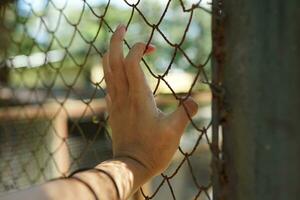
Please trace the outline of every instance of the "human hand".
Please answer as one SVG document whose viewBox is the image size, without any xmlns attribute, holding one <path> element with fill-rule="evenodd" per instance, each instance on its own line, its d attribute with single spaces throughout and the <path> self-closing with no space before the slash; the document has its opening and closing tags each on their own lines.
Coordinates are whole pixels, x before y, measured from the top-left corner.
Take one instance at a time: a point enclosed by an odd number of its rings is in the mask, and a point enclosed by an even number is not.
<svg viewBox="0 0 300 200">
<path fill-rule="evenodd" d="M 175 112 L 168 114 L 163 113 L 157 107 L 153 95 L 140 66 L 140 62 L 143 56 L 154 51 L 154 47 L 150 45 L 147 48 L 145 43 L 136 43 L 131 49 L 126 57 L 123 56 L 123 41 L 126 30 L 125 26 L 121 25 L 116 30 L 111 39 L 109 50 L 103 57 L 103 61 L 104 75 L 107 87 L 107 94 L 106 99 L 109 116 L 109 121 L 112 131 L 113 151 L 114 157 L 125 157 L 133 159 L 145 167 L 146 173 L 152 176 L 161 172 L 167 167 L 179 144 L 180 138 L 189 120 L 187 113 L 191 116 L 196 114 L 198 106 L 190 97 L 182 103 Z"/>
</svg>

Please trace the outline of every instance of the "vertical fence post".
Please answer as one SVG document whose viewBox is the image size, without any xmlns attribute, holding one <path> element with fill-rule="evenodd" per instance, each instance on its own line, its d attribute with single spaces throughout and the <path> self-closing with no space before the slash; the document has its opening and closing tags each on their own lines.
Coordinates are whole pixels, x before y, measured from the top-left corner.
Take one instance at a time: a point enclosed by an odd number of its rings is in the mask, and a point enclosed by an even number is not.
<svg viewBox="0 0 300 200">
<path fill-rule="evenodd" d="M 10 41 L 9 35 L 9 31 L 5 27 L 4 22 L 4 18 L 6 3 L 10 2 L 9 1 L 3 2 L 1 0 L 0 5 L 0 42 L 1 40 L 0 45 L 0 87 L 7 86 L 9 77 L 9 70 L 5 60 L 6 54 L 5 50 L 8 48 L 9 44 L 9 39 Z"/>
<path fill-rule="evenodd" d="M 223 153 L 222 157 L 225 172 L 224 179 L 226 183 L 222 191 L 223 196 L 217 199 L 236 200 L 300 200 L 300 70 L 300 14 L 299 10 L 300 1 L 267 0 L 263 1 L 253 0 L 226 0 L 223 5 L 223 33 L 214 33 L 223 35 L 224 42 L 220 48 L 224 50 L 224 58 L 214 63 L 214 67 L 222 66 L 222 87 L 225 91 L 223 102 L 223 108 L 227 114 L 223 126 Z"/>
</svg>

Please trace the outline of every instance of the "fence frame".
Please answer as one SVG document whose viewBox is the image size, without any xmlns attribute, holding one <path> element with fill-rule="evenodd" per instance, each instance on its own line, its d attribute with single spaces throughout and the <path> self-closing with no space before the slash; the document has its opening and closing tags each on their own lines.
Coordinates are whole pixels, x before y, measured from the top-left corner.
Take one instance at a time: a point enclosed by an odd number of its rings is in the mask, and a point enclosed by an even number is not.
<svg viewBox="0 0 300 200">
<path fill-rule="evenodd" d="M 239 1 L 229 0 L 222 4 L 222 24 L 215 30 L 222 31 L 217 33 L 222 38 L 224 42 L 214 39 L 214 45 L 221 46 L 214 55 L 215 59 L 214 68 L 221 70 L 221 85 L 225 92 L 224 99 L 219 98 L 223 106 L 214 105 L 220 115 L 225 114 L 225 118 L 222 118 L 223 134 L 223 150 L 222 159 L 225 174 L 221 180 L 225 181 L 222 190 L 216 190 L 215 199 L 246 200 L 269 200 L 273 199 L 280 200 L 294 200 L 299 199 L 300 179 L 300 161 L 299 157 L 300 149 L 300 128 L 299 124 L 300 114 L 300 95 L 299 91 L 300 81 L 300 56 L 300 28 L 298 19 L 300 19 L 300 1 L 251 1 L 243 0 Z M 215 6 L 220 4 L 215 1 Z M 215 79 L 220 78 L 215 74 Z M 213 16 L 218 19 L 221 17 Z"/>
</svg>

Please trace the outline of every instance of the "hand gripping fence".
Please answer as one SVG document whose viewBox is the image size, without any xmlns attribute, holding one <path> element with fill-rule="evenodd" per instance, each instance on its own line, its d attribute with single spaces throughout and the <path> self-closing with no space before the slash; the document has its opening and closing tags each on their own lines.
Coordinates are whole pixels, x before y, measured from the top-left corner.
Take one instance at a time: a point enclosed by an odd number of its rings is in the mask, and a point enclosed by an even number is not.
<svg viewBox="0 0 300 200">
<path fill-rule="evenodd" d="M 210 112 L 211 96 L 219 89 L 211 79 L 211 2 L 187 0 L 168 0 L 160 1 L 140 0 L 136 1 L 100 0 L 37 0 L 1 1 L 0 96 L 0 192 L 15 191 L 56 178 L 69 176 L 73 171 L 87 169 L 112 156 L 106 110 L 104 101 L 105 89 L 101 61 L 111 35 L 119 23 L 125 24 L 128 30 L 124 42 L 127 52 L 135 42 L 141 41 L 158 46 L 156 54 L 143 58 L 142 66 L 156 98 L 158 107 L 167 112 L 173 110 L 186 98 L 193 97 L 200 106 L 200 112 L 191 121 L 169 168 L 163 173 L 145 185 L 134 195 L 133 199 L 198 199 L 203 200 L 212 199 L 212 176 L 211 163 L 218 159 L 219 137 L 212 136 L 212 121 Z"/>
</svg>

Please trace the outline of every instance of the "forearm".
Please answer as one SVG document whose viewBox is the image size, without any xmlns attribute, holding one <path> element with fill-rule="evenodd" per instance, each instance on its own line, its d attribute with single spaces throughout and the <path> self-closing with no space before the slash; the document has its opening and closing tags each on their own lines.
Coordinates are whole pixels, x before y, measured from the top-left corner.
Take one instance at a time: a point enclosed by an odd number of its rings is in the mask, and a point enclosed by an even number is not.
<svg viewBox="0 0 300 200">
<path fill-rule="evenodd" d="M 118 199 L 126 199 L 151 177 L 147 170 L 143 165 L 136 161 L 130 158 L 123 157 L 103 162 L 98 165 L 93 169 L 86 172 L 77 173 L 73 176 L 79 178 L 87 183 L 92 186 L 99 199 L 107 199 L 111 200 Z"/>
<path fill-rule="evenodd" d="M 57 179 L 59 180 L 51 181 L 41 185 L 35 186 L 31 188 L 19 191 L 9 193 L 5 195 L 0 197 L 1 200 L 20 200 L 18 199 L 27 200 L 53 200 L 64 199 L 68 200 L 75 199 L 88 199 L 86 200 L 93 199 L 92 193 L 91 195 L 88 188 L 87 188 L 81 183 L 75 180 L 71 179 Z"/>
<path fill-rule="evenodd" d="M 79 199 L 90 200 L 99 199 L 103 200 L 126 199 L 151 177 L 143 166 L 136 161 L 129 158 L 120 158 L 104 162 L 98 165 L 93 169 L 77 173 L 72 177 L 65 179 L 60 179 L 46 183 L 42 185 L 18 192 L 15 192 L 1 198 L 4 200 L 14 200 L 18 199 L 31 200 L 36 200 L 40 199 L 47 200 L 57 200 L 61 199 L 68 200 Z"/>
</svg>

